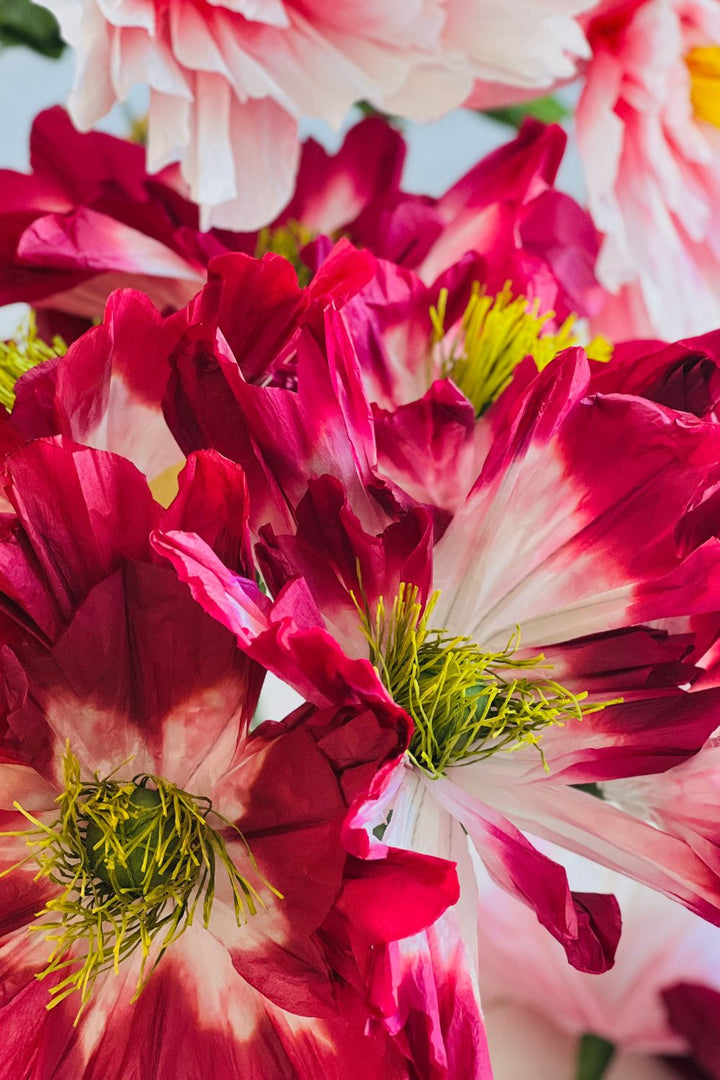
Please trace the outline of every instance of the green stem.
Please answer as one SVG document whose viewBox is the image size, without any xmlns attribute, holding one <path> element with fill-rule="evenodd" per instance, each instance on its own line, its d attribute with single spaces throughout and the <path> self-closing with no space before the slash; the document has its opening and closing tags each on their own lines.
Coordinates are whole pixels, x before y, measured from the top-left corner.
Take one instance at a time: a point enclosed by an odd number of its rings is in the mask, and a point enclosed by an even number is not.
<svg viewBox="0 0 720 1080">
<path fill-rule="evenodd" d="M 494 119 L 513 127 L 519 128 L 526 116 L 530 116 L 545 123 L 560 123 L 569 116 L 569 110 L 552 96 L 546 96 L 519 104 L 499 108 L 484 110 L 485 114 Z"/>
<path fill-rule="evenodd" d="M 582 1036 L 579 1043 L 578 1050 L 576 1073 L 576 1080 L 602 1080 L 608 1068 L 615 1053 L 615 1047 L 612 1043 L 598 1035 L 588 1033 Z"/>
</svg>

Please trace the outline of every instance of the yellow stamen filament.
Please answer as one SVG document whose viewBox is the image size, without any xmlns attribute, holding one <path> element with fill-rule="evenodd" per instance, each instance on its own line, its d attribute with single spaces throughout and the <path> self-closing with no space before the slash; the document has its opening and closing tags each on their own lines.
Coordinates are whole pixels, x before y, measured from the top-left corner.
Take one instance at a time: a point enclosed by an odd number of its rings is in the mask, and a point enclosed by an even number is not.
<svg viewBox="0 0 720 1080">
<path fill-rule="evenodd" d="M 18 329 L 18 339 L 0 342 L 0 402 L 9 412 L 15 403 L 15 386 L 19 378 L 28 371 L 44 361 L 63 355 L 68 349 L 62 339 L 56 336 L 49 345 L 38 337 L 34 313 L 30 312 L 25 325 Z"/>
<path fill-rule="evenodd" d="M 206 821 L 211 813 L 243 842 L 254 876 L 278 898 L 283 896 L 261 875 L 245 839 L 233 824 L 213 810 L 209 800 L 186 793 L 160 777 L 142 774 L 126 782 L 95 778 L 92 782 L 81 781 L 79 763 L 68 748 L 64 760 L 65 789 L 58 798 L 59 814 L 49 825 L 14 803 L 33 828 L 2 835 L 24 837 L 30 854 L 21 863 L 33 859 L 39 868 L 35 880 L 45 878 L 59 887 L 30 929 L 43 934 L 52 947 L 46 967 L 36 978 L 61 975 L 50 991 L 49 1009 L 76 991 L 81 995 L 77 1021 L 91 994 L 97 976 L 111 969 L 117 974 L 121 962 L 139 948 L 142 960 L 133 1000 L 138 997 L 149 976 L 169 946 L 192 924 L 200 904 L 204 927 L 210 924 L 218 863 L 224 870 L 231 887 L 236 921 L 240 926 L 265 903 L 255 887 L 233 864 L 222 835 Z"/>
<path fill-rule="evenodd" d="M 540 314 L 538 299 L 531 303 L 523 295 L 514 298 L 508 281 L 500 293 L 492 297 L 476 285 L 461 322 L 459 334 L 446 334 L 447 289 L 441 289 L 437 307 L 431 307 L 430 316 L 433 328 L 432 347 L 441 351 L 441 376 L 451 378 L 472 404 L 478 417 L 492 404 L 509 384 L 518 365 L 530 355 L 540 372 L 563 350 L 580 342 L 574 331 L 578 316 L 571 315 L 554 331 L 547 326 L 556 315 L 553 311 Z M 592 359 L 603 361 L 611 359 L 612 347 L 604 338 L 597 337 L 584 348 Z"/>
<path fill-rule="evenodd" d="M 715 46 L 693 48 L 685 59 L 691 78 L 691 101 L 695 115 L 700 119 L 720 128 L 720 47 Z"/>
<path fill-rule="evenodd" d="M 516 751 L 527 746 L 536 746 L 547 768 L 539 740 L 547 727 L 577 721 L 618 701 L 589 703 L 586 692 L 576 693 L 538 672 L 552 670 L 542 654 L 521 660 L 515 655 L 519 644 L 519 628 L 504 651 L 484 652 L 466 636 L 454 637 L 428 624 L 439 593 L 435 593 L 423 608 L 415 586 L 402 585 L 390 612 L 380 598 L 374 620 L 358 605 L 363 631 L 370 647 L 370 657 L 392 698 L 412 716 L 415 726 L 409 753 L 414 762 L 433 777 L 443 776 L 448 767 L 477 761 L 500 751 Z"/>
</svg>

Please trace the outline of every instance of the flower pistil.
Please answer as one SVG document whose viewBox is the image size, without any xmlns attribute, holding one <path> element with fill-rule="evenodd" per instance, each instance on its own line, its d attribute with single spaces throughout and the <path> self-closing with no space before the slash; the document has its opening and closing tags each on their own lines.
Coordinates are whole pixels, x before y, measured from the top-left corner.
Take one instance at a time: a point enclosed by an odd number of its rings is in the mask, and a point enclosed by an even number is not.
<svg viewBox="0 0 720 1080">
<path fill-rule="evenodd" d="M 119 963 L 139 948 L 142 956 L 134 1001 L 149 977 L 148 959 L 153 954 L 152 970 L 167 949 L 192 923 L 199 905 L 205 927 L 210 923 L 218 864 L 223 868 L 231 886 L 236 920 L 239 926 L 265 904 L 254 885 L 235 868 L 221 833 L 207 823 L 210 813 L 243 840 L 255 876 L 279 898 L 283 896 L 262 877 L 245 840 L 234 825 L 213 810 L 209 799 L 187 793 L 161 777 L 142 773 L 129 781 L 105 780 L 81 781 L 79 762 L 68 748 L 63 763 L 65 786 L 57 801 L 60 813 L 47 825 L 16 803 L 15 807 L 30 822 L 32 829 L 3 834 L 24 837 L 30 854 L 4 874 L 31 859 L 39 866 L 38 878 L 46 878 L 60 888 L 58 894 L 49 899 L 32 929 L 43 933 L 53 947 L 39 980 L 59 972 L 60 979 L 50 990 L 49 1009 L 75 991 L 80 991 L 80 1012 L 89 999 L 97 976 L 107 970 L 118 972 Z"/>
<path fill-rule="evenodd" d="M 362 628 L 370 646 L 370 658 L 393 699 L 411 715 L 415 725 L 408 756 L 432 777 L 442 776 L 448 767 L 481 760 L 503 750 L 514 751 L 529 745 L 536 746 L 545 764 L 539 741 L 546 728 L 582 718 L 615 702 L 587 703 L 587 692 L 575 693 L 553 680 L 537 673 L 551 668 L 542 655 L 520 658 L 516 655 L 519 643 L 519 627 L 504 651 L 484 652 L 471 639 L 429 627 L 429 621 L 439 593 L 433 594 L 424 606 L 420 601 L 417 586 L 402 585 L 390 611 L 381 597 L 372 622 L 366 610 L 360 609 Z"/>
</svg>

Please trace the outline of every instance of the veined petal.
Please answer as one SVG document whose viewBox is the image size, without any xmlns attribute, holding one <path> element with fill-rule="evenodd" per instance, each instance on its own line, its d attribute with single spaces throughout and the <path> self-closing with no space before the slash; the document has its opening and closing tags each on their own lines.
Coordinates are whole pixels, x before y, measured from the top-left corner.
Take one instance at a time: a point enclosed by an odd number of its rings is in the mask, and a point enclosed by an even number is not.
<svg viewBox="0 0 720 1080">
<path fill-rule="evenodd" d="M 181 332 L 182 320 L 164 319 L 145 296 L 130 290 L 113 293 L 107 303 L 104 323 L 88 332 L 70 348 L 61 363 L 47 362 L 32 370 L 18 385 L 13 421 L 26 438 L 58 434 L 89 446 L 122 454 L 152 479 L 182 462 L 183 454 L 168 429 L 162 414 L 161 404 L 170 372 L 167 356 Z"/>
<path fill-rule="evenodd" d="M 518 826 L 657 889 L 714 924 L 720 925 L 720 887 L 717 876 L 692 850 L 686 842 L 584 792 L 551 784 L 529 784 L 508 798 L 499 787 L 493 787 L 493 804 L 504 810 Z"/>
<path fill-rule="evenodd" d="M 486 642 L 505 645 L 515 625 L 522 625 L 525 645 L 542 645 L 581 636 L 614 625 L 651 620 L 655 581 L 681 563 L 674 532 L 679 520 L 714 475 L 716 429 L 639 399 L 616 396 L 582 400 L 584 360 L 569 354 L 538 376 L 505 434 L 494 444 L 477 485 L 437 546 L 434 583 L 443 589 L 436 617 L 443 625 Z M 675 591 L 676 613 L 683 613 L 688 592 Z M 658 590 L 657 618 L 672 614 L 663 604 L 662 590 Z M 638 529 L 649 538 L 641 553 L 636 551 Z M 643 616 L 635 618 L 634 599 L 643 602 Z M 622 458 L 628 467 L 618 471 L 614 462 Z"/>
<path fill-rule="evenodd" d="M 611 967 L 620 933 L 620 913 L 615 897 L 589 893 L 571 893 L 564 869 L 541 854 L 508 819 L 491 807 L 468 795 L 455 781 L 455 774 L 464 770 L 460 766 L 451 773 L 452 779 L 432 781 L 435 796 L 450 814 L 458 818 L 468 831 L 479 855 L 494 880 L 534 909 L 540 921 L 564 946 L 569 962 L 581 970 L 599 972 Z"/>
</svg>

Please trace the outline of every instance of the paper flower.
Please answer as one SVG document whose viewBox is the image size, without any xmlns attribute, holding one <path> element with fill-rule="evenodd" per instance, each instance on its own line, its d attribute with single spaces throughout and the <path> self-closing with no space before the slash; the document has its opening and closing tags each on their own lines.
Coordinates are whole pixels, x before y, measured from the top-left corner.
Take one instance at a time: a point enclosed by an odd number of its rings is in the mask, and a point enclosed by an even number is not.
<svg viewBox="0 0 720 1080">
<path fill-rule="evenodd" d="M 167 405 L 169 423 L 185 450 L 215 444 L 242 462 L 262 508 L 254 524 L 263 575 L 276 598 L 298 578 L 308 590 L 307 619 L 327 628 L 351 655 L 371 657 L 396 702 L 412 713 L 416 726 L 408 765 L 399 785 L 386 835 L 397 843 L 466 858 L 461 877 L 472 910 L 472 859 L 483 859 L 495 879 L 529 905 L 579 968 L 600 970 L 610 963 L 616 932 L 613 909 L 605 898 L 571 897 L 563 871 L 534 849 L 526 834 L 547 837 L 644 881 L 712 921 L 720 919 L 719 879 L 686 834 L 668 820 L 660 830 L 576 788 L 607 779 L 660 773 L 696 754 L 716 724 L 716 690 L 686 692 L 686 684 L 702 682 L 701 661 L 716 632 L 718 545 L 708 534 L 713 518 L 698 509 L 717 481 L 718 428 L 685 410 L 696 371 L 712 395 L 711 360 L 701 361 L 701 342 L 650 348 L 641 386 L 631 380 L 640 345 L 621 350 L 616 393 L 610 364 L 590 364 L 580 349 L 568 349 L 543 368 L 528 358 L 481 416 L 448 379 L 436 381 L 423 399 L 392 409 L 370 409 L 363 385 L 362 353 L 356 354 L 357 309 L 290 305 L 273 292 L 275 334 L 261 342 L 248 323 L 233 322 L 232 295 L 249 300 L 254 273 L 267 276 L 273 263 L 237 263 L 238 278 L 224 280 L 221 322 L 227 331 L 213 346 L 206 321 L 197 344 L 178 356 Z M 241 636 L 238 591 L 219 562 L 175 534 L 164 549 L 204 605 Z M 437 949 L 474 951 L 467 908 L 459 916 L 464 942 L 449 915 L 421 941 L 398 947 L 400 968 L 421 984 Z M 266 370 L 265 385 L 247 383 L 239 372 Z M 325 267 L 339 273 L 341 251 Z M 594 378 L 604 393 L 592 395 Z"/>
<path fill-rule="evenodd" d="M 234 638 L 196 605 L 168 565 L 154 558 L 149 537 L 155 527 L 187 526 L 202 535 L 240 574 L 248 567 L 244 481 L 238 468 L 212 454 L 193 457 L 182 477 L 178 498 L 164 515 L 135 469 L 119 457 L 50 440 L 32 443 L 7 458 L 4 482 L 15 513 L 0 544 L 0 604 L 3 610 L 2 811 L 0 902 L 4 913 L 2 949 L 3 1031 L 0 1071 L 19 1074 L 51 1061 L 58 1078 L 99 1073 L 109 1078 L 150 1070 L 160 1078 L 190 1077 L 205 1069 L 261 1076 L 278 1069 L 315 1077 L 319 1068 L 340 1075 L 358 1054 L 382 1075 L 406 1076 L 402 1052 L 380 1032 L 365 1036 L 367 967 L 372 949 L 433 920 L 457 896 L 450 865 L 382 847 L 366 866 L 346 824 L 408 741 L 408 722 L 367 670 L 333 705 L 342 677 L 313 687 L 324 708 L 309 707 L 314 726 L 270 724 L 254 735 L 248 731 L 264 669 L 239 651 Z"/>
<path fill-rule="evenodd" d="M 472 997 L 473 939 L 473 859 L 480 858 L 496 880 L 534 910 L 541 923 L 562 943 L 571 962 L 583 970 L 604 970 L 611 962 L 618 931 L 617 914 L 610 898 L 570 893 L 564 871 L 534 848 L 524 832 L 550 836 L 651 883 L 711 920 L 719 921 L 720 891 L 715 877 L 687 844 L 573 788 L 609 776 L 653 772 L 696 751 L 716 722 L 716 691 L 689 694 L 673 689 L 673 680 L 693 677 L 682 662 L 688 639 L 632 626 L 666 614 L 671 562 L 663 572 L 658 561 L 663 542 L 630 572 L 627 563 L 610 555 L 645 504 L 658 498 L 652 479 L 664 436 L 651 425 L 634 428 L 645 474 L 625 475 L 613 496 L 598 473 L 581 478 L 567 458 L 568 474 L 552 470 L 552 505 L 539 497 L 540 479 L 559 450 L 570 455 L 574 423 L 589 424 L 606 460 L 612 461 L 610 431 L 621 423 L 622 408 L 586 415 L 579 397 L 575 422 L 558 413 L 556 434 L 549 416 L 497 475 L 482 482 L 435 549 L 433 569 L 428 563 L 432 532 L 430 521 L 416 514 L 389 527 L 379 538 L 363 531 L 336 482 L 315 480 L 298 508 L 296 536 L 265 535 L 261 562 L 273 592 L 300 574 L 318 607 L 306 604 L 308 619 L 331 630 L 352 654 L 370 655 L 396 701 L 409 711 L 417 724 L 408 761 L 383 805 L 393 813 L 385 835 L 388 841 L 457 859 L 466 900 L 457 917 L 446 916 L 433 946 L 433 935 L 398 946 L 396 962 L 411 983 L 413 971 L 442 971 L 433 957 L 463 956 L 471 957 L 466 994 Z M 172 533 L 162 546 L 202 604 L 241 638 L 248 633 L 244 600 L 231 575 L 198 544 Z M 437 1023 L 435 1057 L 455 1060 L 466 1035 Z M 531 489 L 547 528 L 534 518 L 523 527 L 502 496 L 513 490 L 518 512 L 526 510 Z M 689 565 L 672 596 L 675 613 L 688 609 L 694 574 Z M 683 482 L 668 481 L 682 501 L 698 486 L 692 467 Z M 422 607 L 430 577 L 441 592 L 438 611 Z M 602 526 L 621 503 L 627 513 L 606 536 Z M 515 653 L 517 623 L 529 648 Z M 370 829 L 384 820 L 377 807 L 365 823 Z M 362 617 L 352 597 L 368 608 L 364 643 Z M 628 697 L 625 704 L 602 707 L 611 695 Z M 499 528 L 501 504 L 509 533 Z M 591 489 L 600 497 L 592 511 Z M 417 594 L 402 589 L 416 581 Z M 662 513 L 677 514 L 666 501 Z M 535 400 L 525 415 L 537 415 Z"/>
</svg>

